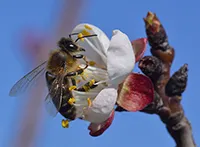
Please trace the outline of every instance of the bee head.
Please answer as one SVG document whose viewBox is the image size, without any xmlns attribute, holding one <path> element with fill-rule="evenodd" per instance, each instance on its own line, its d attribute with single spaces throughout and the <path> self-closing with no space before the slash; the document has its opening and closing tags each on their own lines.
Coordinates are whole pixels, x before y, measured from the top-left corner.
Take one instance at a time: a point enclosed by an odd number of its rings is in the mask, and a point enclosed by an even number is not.
<svg viewBox="0 0 200 147">
<path fill-rule="evenodd" d="M 64 38 L 64 37 L 60 39 L 58 43 L 58 45 L 61 49 L 62 50 L 66 52 L 76 52 L 85 51 L 85 49 L 84 49 L 79 46 L 70 38 Z"/>
</svg>

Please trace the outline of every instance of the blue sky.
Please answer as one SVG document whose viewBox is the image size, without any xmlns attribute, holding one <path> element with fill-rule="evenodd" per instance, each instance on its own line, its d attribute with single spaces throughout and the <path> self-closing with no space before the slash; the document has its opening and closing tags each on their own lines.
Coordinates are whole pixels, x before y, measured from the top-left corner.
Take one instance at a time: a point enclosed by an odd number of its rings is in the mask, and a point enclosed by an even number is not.
<svg viewBox="0 0 200 147">
<path fill-rule="evenodd" d="M 144 37 L 145 33 L 143 19 L 148 11 L 155 12 L 160 19 L 167 31 L 170 44 L 175 48 L 176 52 L 174 63 L 172 67 L 172 73 L 185 63 L 189 63 L 189 76 L 188 87 L 184 94 L 182 103 L 184 107 L 186 115 L 189 119 L 193 128 L 193 132 L 197 145 L 200 145 L 200 127 L 197 125 L 200 124 L 200 118 L 196 116 L 199 111 L 198 107 L 200 102 L 198 95 L 200 78 L 199 79 L 200 72 L 198 64 L 199 62 L 199 47 L 200 21 L 199 17 L 200 11 L 199 7 L 200 3 L 198 0 L 188 1 L 171 0 L 165 1 L 156 0 L 152 1 L 141 0 L 137 1 L 126 0 L 122 1 L 110 0 L 98 0 L 94 1 L 90 0 L 84 3 L 84 4 L 79 22 L 87 22 L 98 26 L 110 36 L 113 29 L 119 29 L 126 33 L 130 39 L 134 39 Z M 19 109 L 24 106 L 22 99 L 12 98 L 7 95 L 13 83 L 29 71 L 24 66 L 25 60 L 19 51 L 19 35 L 21 30 L 25 27 L 30 27 L 40 31 L 48 31 L 53 25 L 55 21 L 52 17 L 52 13 L 57 11 L 52 9 L 57 2 L 54 0 L 36 0 L 32 1 L 20 0 L 16 1 L 10 0 L 0 0 L 0 11 L 1 25 L 0 29 L 1 51 L 1 55 L 0 59 L 1 69 L 0 75 L 1 79 L 0 85 L 1 89 L 1 94 L 0 113 L 1 117 L 0 126 L 0 146 L 6 145 L 15 130 L 10 128 L 15 128 L 15 119 L 20 112 Z M 93 138 L 88 135 L 87 122 L 79 121 L 74 122 L 69 129 L 64 129 L 59 125 L 62 118 L 60 115 L 53 119 L 45 115 L 44 121 L 41 126 L 41 131 L 38 135 L 37 147 L 61 147 L 74 146 L 72 147 L 87 146 L 104 147 L 111 146 L 120 147 L 123 145 L 127 147 L 132 146 L 144 147 L 149 146 L 159 147 L 160 146 L 165 147 L 174 146 L 175 144 L 168 134 L 164 126 L 156 115 L 151 116 L 141 113 L 117 113 L 111 127 L 101 136 L 97 138 Z M 145 55 L 149 54 L 149 46 Z M 139 71 L 136 67 L 135 71 Z"/>
</svg>

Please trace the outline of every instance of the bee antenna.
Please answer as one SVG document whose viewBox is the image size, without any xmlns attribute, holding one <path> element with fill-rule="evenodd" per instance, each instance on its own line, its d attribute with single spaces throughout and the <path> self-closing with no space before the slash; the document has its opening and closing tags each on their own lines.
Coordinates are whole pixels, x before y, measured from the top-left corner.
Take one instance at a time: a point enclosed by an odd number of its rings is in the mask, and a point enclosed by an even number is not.
<svg viewBox="0 0 200 147">
<path fill-rule="evenodd" d="M 74 41 L 76 42 L 81 39 L 84 38 L 93 37 L 98 35 L 96 34 L 92 34 L 94 35 L 89 35 L 81 37 L 79 37 Z"/>
<path fill-rule="evenodd" d="M 73 34 L 69 34 L 69 38 L 71 38 L 71 36 L 80 34 L 78 33 L 71 33 Z"/>
</svg>

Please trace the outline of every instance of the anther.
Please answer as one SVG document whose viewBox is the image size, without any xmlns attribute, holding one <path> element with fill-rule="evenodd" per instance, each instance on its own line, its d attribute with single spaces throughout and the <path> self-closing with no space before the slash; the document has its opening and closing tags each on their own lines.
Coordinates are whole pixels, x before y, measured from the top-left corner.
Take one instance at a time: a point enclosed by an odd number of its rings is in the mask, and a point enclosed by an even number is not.
<svg viewBox="0 0 200 147">
<path fill-rule="evenodd" d="M 82 41 L 84 41 L 83 35 L 84 34 L 80 33 L 78 34 L 78 38 Z"/>
<path fill-rule="evenodd" d="M 89 30 L 93 30 L 92 29 L 89 25 L 84 25 L 85 28 Z"/>
<path fill-rule="evenodd" d="M 84 29 L 83 29 L 81 33 L 83 36 L 87 36 L 91 35 L 91 33 Z"/>
<path fill-rule="evenodd" d="M 92 102 L 90 98 L 87 98 L 88 106 L 90 107 L 92 104 Z"/>
<path fill-rule="evenodd" d="M 97 63 L 93 61 L 90 61 L 87 63 L 91 66 L 93 66 Z"/>
<path fill-rule="evenodd" d="M 69 104 L 72 105 L 74 104 L 76 100 L 74 99 L 76 98 L 70 98 L 68 101 Z"/>
<path fill-rule="evenodd" d="M 74 86 L 70 86 L 69 88 L 69 92 L 70 91 L 74 90 L 78 87 Z"/>
</svg>

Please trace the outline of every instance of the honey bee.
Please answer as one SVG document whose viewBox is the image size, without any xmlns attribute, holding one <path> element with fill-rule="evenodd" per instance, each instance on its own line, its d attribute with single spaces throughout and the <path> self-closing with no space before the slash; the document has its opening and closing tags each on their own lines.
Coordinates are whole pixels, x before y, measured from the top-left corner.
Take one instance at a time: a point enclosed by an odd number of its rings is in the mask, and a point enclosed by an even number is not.
<svg viewBox="0 0 200 147">
<path fill-rule="evenodd" d="M 74 33 L 69 35 L 69 38 L 62 38 L 58 41 L 58 45 L 59 49 L 53 50 L 50 55 L 48 60 L 44 62 L 20 79 L 11 89 L 9 95 L 12 96 L 18 96 L 24 92 L 33 82 L 35 80 L 40 76 L 45 74 L 47 87 L 48 87 L 48 93 L 45 99 L 45 104 L 52 109 L 50 113 L 54 117 L 59 111 L 62 116 L 69 120 L 75 120 L 75 115 L 76 109 L 73 104 L 74 102 L 72 98 L 73 97 L 71 91 L 73 88 L 79 91 L 85 91 L 84 86 L 90 88 L 96 87 L 94 85 L 86 83 L 83 87 L 76 88 L 76 80 L 73 78 L 83 73 L 88 66 L 88 62 L 85 56 L 79 53 L 86 51 L 81 47 L 77 43 L 77 41 L 84 38 L 89 37 L 97 36 L 96 34 L 78 37 L 74 42 L 71 37 L 73 35 L 77 35 L 80 33 Z M 80 62 L 77 62 L 81 59 L 85 62 L 85 68 L 80 68 Z"/>
</svg>

